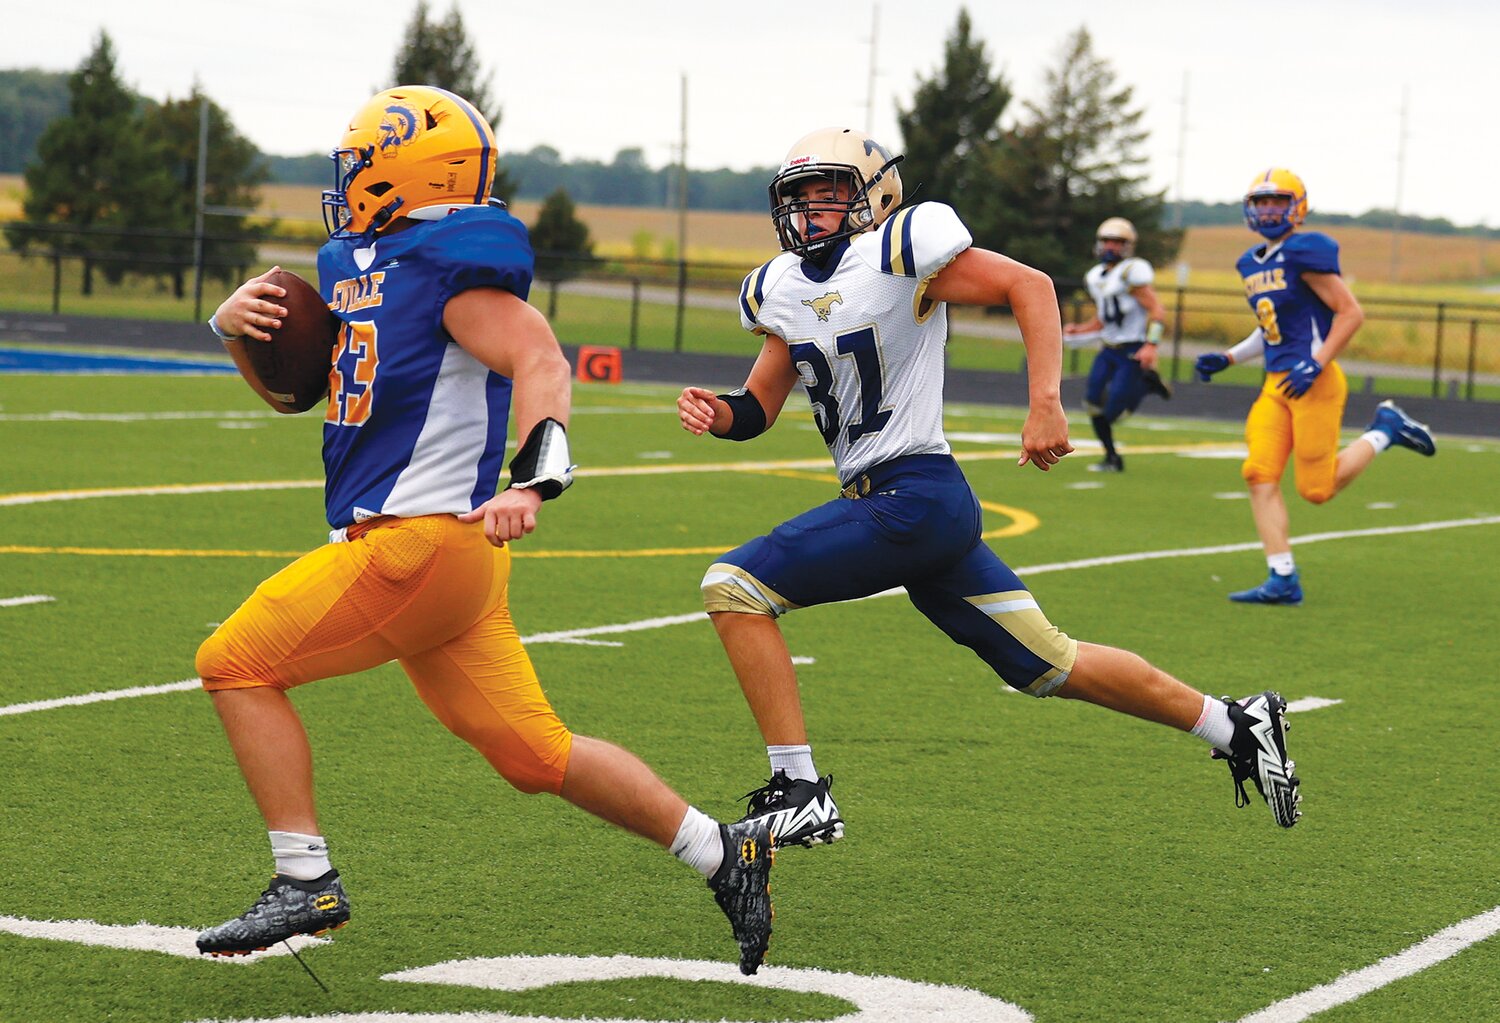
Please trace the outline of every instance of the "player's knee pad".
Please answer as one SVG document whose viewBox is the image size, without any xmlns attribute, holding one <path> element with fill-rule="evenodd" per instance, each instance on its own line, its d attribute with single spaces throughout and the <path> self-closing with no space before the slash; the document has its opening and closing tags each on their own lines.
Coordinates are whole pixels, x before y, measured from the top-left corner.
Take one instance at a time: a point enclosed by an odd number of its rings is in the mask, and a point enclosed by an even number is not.
<svg viewBox="0 0 1500 1023">
<path fill-rule="evenodd" d="M 1324 503 L 1332 498 L 1337 491 L 1332 481 L 1303 482 L 1300 478 L 1297 482 L 1297 489 L 1300 496 L 1305 500 L 1316 505 Z"/>
<path fill-rule="evenodd" d="M 715 563 L 709 568 L 700 585 L 705 608 L 709 613 L 724 612 L 759 614 L 775 618 L 798 606 L 789 602 L 741 567 L 727 563 Z"/>
<path fill-rule="evenodd" d="M 1243 462 L 1241 468 L 1242 476 L 1248 484 L 1276 483 L 1280 481 L 1282 469 L 1278 466 L 1261 461 L 1252 456 Z"/>
<path fill-rule="evenodd" d="M 249 665 L 243 657 L 237 656 L 233 645 L 220 628 L 200 645 L 195 658 L 195 669 L 204 689 L 210 691 L 262 687 L 282 688 Z"/>
</svg>

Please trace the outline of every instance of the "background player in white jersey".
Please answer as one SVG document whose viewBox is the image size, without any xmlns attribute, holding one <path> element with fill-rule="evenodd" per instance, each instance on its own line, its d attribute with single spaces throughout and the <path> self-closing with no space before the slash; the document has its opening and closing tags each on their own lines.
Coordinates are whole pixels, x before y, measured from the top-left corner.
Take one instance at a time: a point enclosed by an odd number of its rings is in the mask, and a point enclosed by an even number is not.
<svg viewBox="0 0 1500 1023">
<path fill-rule="evenodd" d="M 773 217 L 784 252 L 749 275 L 740 294 L 742 324 L 763 337 L 761 350 L 744 387 L 727 395 L 687 386 L 677 400 L 681 424 L 692 433 L 746 441 L 773 425 L 794 385 L 803 384 L 843 485 L 842 494 L 720 557 L 702 580 L 705 604 L 768 748 L 772 778 L 753 794 L 746 819 L 769 821 L 779 843 L 815 844 L 841 838 L 844 826 L 830 792 L 831 776 L 819 777 L 805 728 L 797 678 L 776 618 L 794 608 L 855 598 L 903 585 L 914 605 L 955 641 L 973 649 L 1004 681 L 1027 694 L 1078 699 L 1194 733 L 1228 758 L 1240 805 L 1245 801 L 1244 780 L 1253 780 L 1283 827 L 1298 818 L 1298 781 L 1285 749 L 1284 700 L 1269 690 L 1240 702 L 1211 699 L 1125 650 L 1077 642 L 1052 625 L 1019 579 L 981 540 L 980 507 L 943 437 L 942 401 L 947 302 L 1012 307 L 1027 347 L 1030 400 L 1018 463 L 1046 470 L 1072 450 L 1059 394 L 1061 350 L 1060 311 L 1049 277 L 997 253 L 972 247 L 970 235 L 951 207 L 933 202 L 902 208 L 898 158 L 861 132 L 833 127 L 812 133 L 794 145 L 770 187 Z"/>
<path fill-rule="evenodd" d="M 1113 424 L 1135 410 L 1148 392 L 1170 399 L 1171 391 L 1158 374 L 1157 346 L 1163 333 L 1166 312 L 1152 286 L 1154 272 L 1150 263 L 1133 254 L 1137 238 L 1134 226 L 1123 217 L 1110 217 L 1097 229 L 1094 255 L 1099 262 L 1085 275 L 1085 286 L 1096 305 L 1096 315 L 1089 320 L 1064 326 L 1064 332 L 1074 343 L 1098 338 L 1102 345 L 1091 366 L 1084 401 L 1104 453 L 1103 460 L 1089 467 L 1091 471 L 1123 472 L 1123 461 L 1114 444 Z"/>
<path fill-rule="evenodd" d="M 489 199 L 498 156 L 490 126 L 468 101 L 439 89 L 418 86 L 382 91 L 356 113 L 336 152 L 336 187 L 324 197 L 331 238 L 319 253 L 320 291 L 339 320 L 323 446 L 330 541 L 271 577 L 201 646 L 196 664 L 269 831 L 276 872 L 262 898 L 243 914 L 199 935 L 199 951 L 216 955 L 246 954 L 297 934 L 320 933 L 348 922 L 349 904 L 314 811 L 311 747 L 286 690 L 301 684 L 398 660 L 432 713 L 522 792 L 548 792 L 665 847 L 703 873 L 734 929 L 742 972 L 755 973 L 770 934 L 770 835 L 762 825 L 725 827 L 688 805 L 631 752 L 569 731 L 549 706 L 507 608 L 509 543 L 534 530 L 542 501 L 559 496 L 572 480 L 566 426 L 570 407 L 570 369 L 545 318 L 526 302 L 534 263 L 525 227 Z M 276 302 L 286 292 L 260 278 L 246 282 L 220 305 L 210 323 L 217 334 L 265 340 L 287 311 Z M 507 487 L 496 494 L 513 394 L 520 445 Z"/>
</svg>

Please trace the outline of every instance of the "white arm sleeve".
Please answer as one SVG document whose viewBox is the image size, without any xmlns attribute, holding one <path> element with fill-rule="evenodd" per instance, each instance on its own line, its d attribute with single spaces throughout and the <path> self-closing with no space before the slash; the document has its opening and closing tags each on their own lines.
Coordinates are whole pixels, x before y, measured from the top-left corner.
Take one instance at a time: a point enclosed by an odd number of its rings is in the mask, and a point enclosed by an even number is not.
<svg viewBox="0 0 1500 1023">
<path fill-rule="evenodd" d="M 1261 328 L 1257 327 L 1250 335 L 1229 349 L 1227 354 L 1231 357 L 1234 364 L 1239 364 L 1262 357 L 1264 350 L 1264 335 Z"/>
</svg>

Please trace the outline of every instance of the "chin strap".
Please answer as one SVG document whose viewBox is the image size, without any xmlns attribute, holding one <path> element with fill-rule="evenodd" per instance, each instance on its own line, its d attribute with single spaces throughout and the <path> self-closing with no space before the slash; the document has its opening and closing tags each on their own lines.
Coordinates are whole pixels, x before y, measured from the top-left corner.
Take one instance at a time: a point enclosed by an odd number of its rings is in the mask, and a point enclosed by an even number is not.
<svg viewBox="0 0 1500 1023">
<path fill-rule="evenodd" d="M 544 501 L 559 497 L 573 482 L 572 472 L 577 466 L 571 462 L 566 429 L 558 420 L 548 417 L 534 426 L 526 440 L 510 463 L 511 482 L 508 489 L 534 489 Z"/>
</svg>

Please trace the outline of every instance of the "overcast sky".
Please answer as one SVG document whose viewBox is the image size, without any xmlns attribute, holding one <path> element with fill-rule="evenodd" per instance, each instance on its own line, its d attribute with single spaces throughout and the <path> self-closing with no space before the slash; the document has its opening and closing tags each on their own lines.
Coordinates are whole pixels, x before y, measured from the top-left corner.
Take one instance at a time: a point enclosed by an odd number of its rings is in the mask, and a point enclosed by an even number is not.
<svg viewBox="0 0 1500 1023">
<path fill-rule="evenodd" d="M 1500 225 L 1500 136 L 1493 111 L 1500 84 L 1500 4 L 1475 0 L 1345 0 L 1266 7 L 1176 0 L 981 2 L 968 4 L 977 35 L 1020 99 L 1041 99 L 1043 69 L 1056 65 L 1064 35 L 1083 24 L 1145 112 L 1152 183 L 1176 195 L 1193 200 L 1237 201 L 1259 168 L 1289 166 L 1307 181 L 1312 208 L 1355 213 L 1396 204 L 1407 213 Z M 961 5 L 945 0 L 805 4 L 568 0 L 529 3 L 457 0 L 504 111 L 498 137 L 503 151 L 551 145 L 566 157 L 610 160 L 620 148 L 640 146 L 653 166 L 673 160 L 679 132 L 682 75 L 688 82 L 688 161 L 693 168 L 769 166 L 804 132 L 832 123 L 870 129 L 893 149 L 900 144 L 893 106 L 907 105 L 916 82 L 935 73 Z M 416 0 L 58 0 L 28 3 L 6 0 L 0 66 L 71 70 L 85 57 L 101 27 L 114 39 L 123 80 L 158 100 L 190 93 L 195 77 L 263 152 L 292 155 L 331 149 L 351 113 L 386 81 Z M 870 105 L 871 36 L 877 9 L 874 104 Z M 453 0 L 433 0 L 433 16 L 445 15 Z"/>
</svg>

